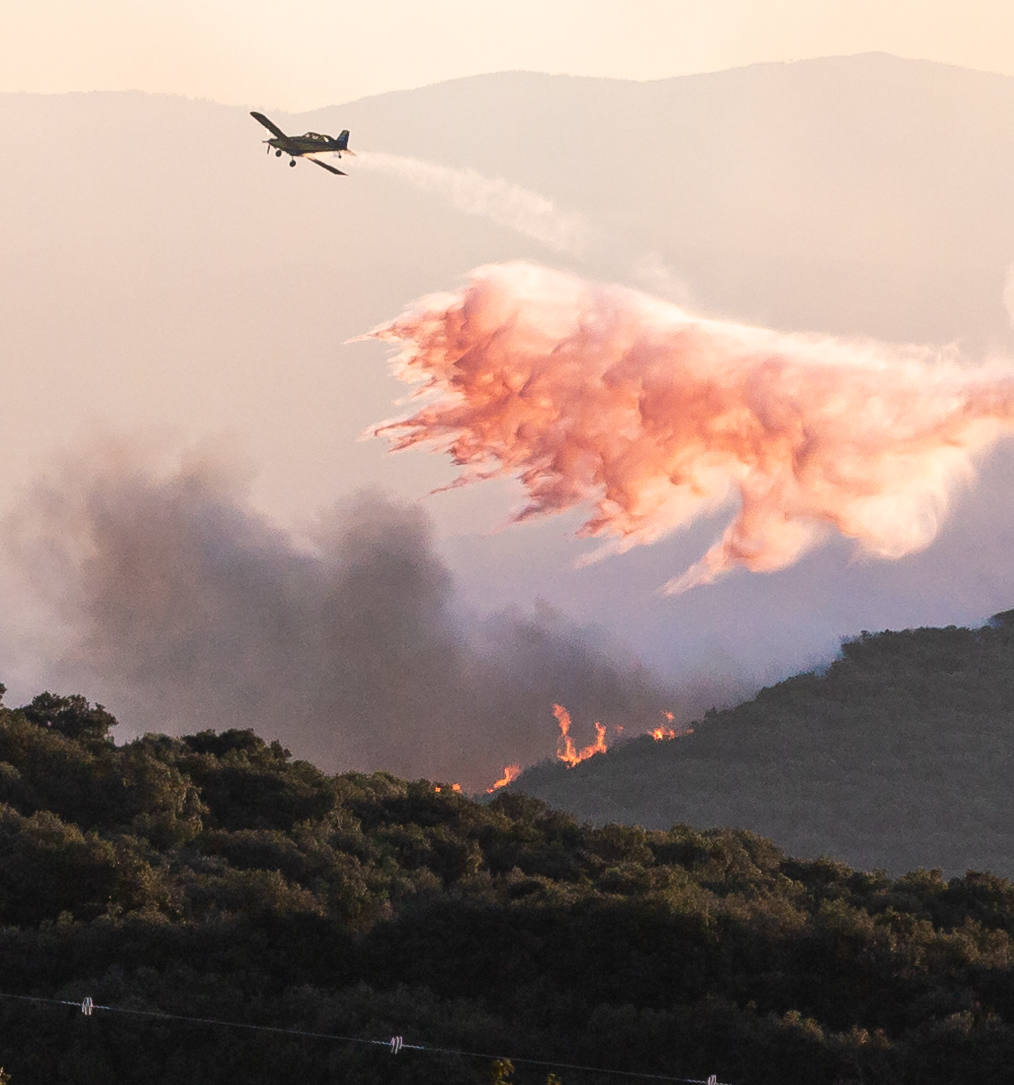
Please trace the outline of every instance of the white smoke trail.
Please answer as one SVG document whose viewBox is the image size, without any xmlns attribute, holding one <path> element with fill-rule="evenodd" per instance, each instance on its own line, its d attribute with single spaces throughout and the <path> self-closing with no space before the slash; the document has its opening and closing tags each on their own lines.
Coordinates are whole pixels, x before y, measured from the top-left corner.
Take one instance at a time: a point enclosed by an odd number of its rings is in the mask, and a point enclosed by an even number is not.
<svg viewBox="0 0 1014 1085">
<path fill-rule="evenodd" d="M 543 244 L 555 251 L 572 255 L 580 254 L 588 245 L 592 231 L 586 219 L 579 214 L 560 210 L 545 196 L 500 178 L 490 178 L 472 169 L 448 167 L 410 157 L 390 153 L 357 150 L 357 168 L 369 169 L 397 177 L 421 189 L 438 193 L 464 213 L 485 218 L 514 230 Z"/>
</svg>

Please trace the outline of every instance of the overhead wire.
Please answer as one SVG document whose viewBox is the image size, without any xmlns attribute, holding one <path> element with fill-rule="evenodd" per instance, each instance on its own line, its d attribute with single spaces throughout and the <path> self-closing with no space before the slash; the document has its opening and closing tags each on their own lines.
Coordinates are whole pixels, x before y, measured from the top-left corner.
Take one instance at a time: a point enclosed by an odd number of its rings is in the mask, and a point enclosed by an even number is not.
<svg viewBox="0 0 1014 1085">
<path fill-rule="evenodd" d="M 286 1027 L 170 1013 L 157 1010 L 147 1010 L 97 1003 L 89 995 L 80 1001 L 18 994 L 0 991 L 0 998 L 37 1004 L 73 1007 L 89 1017 L 96 1011 L 182 1023 L 231 1028 L 280 1036 L 299 1037 L 386 1048 L 393 1054 L 409 1050 L 429 1054 L 488 1060 L 508 1060 L 513 1064 L 621 1077 L 632 1079 L 669 1082 L 678 1085 L 731 1085 L 717 1080 L 715 1075 L 705 1078 L 693 1078 L 574 1064 L 555 1060 L 485 1053 L 425 1044 L 406 1043 L 402 1036 L 394 1036 L 387 1040 L 382 1040 Z"/>
</svg>

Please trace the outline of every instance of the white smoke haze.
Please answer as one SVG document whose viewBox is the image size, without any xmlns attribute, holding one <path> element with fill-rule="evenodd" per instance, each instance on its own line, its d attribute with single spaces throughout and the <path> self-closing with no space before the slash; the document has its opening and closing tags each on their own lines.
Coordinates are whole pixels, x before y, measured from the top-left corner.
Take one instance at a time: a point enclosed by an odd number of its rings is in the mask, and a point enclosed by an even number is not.
<svg viewBox="0 0 1014 1085">
<path fill-rule="evenodd" d="M 687 281 L 656 252 L 649 252 L 633 262 L 631 269 L 631 281 L 645 292 L 665 299 L 685 309 L 693 308 L 694 302 L 693 293 Z"/>
<path fill-rule="evenodd" d="M 461 482 L 503 475 L 520 479 L 529 501 L 513 518 L 520 521 L 589 504 L 593 508 L 580 533 L 609 540 L 599 556 L 654 542 L 738 498 L 738 510 L 722 535 L 697 562 L 664 585 L 671 594 L 711 582 L 739 567 L 762 573 L 786 568 L 836 530 L 876 557 L 898 558 L 929 546 L 946 516 L 956 486 L 973 478 L 974 458 L 1014 429 L 1014 367 L 1005 362 L 970 368 L 948 351 L 792 334 L 695 316 L 670 302 L 626 288 L 600 284 L 538 265 L 519 262 L 478 268 L 459 291 L 425 297 L 371 335 L 397 345 L 392 370 L 403 381 L 417 386 L 425 404 L 412 414 L 374 427 L 396 450 L 422 445 L 444 452 L 465 469 Z"/>
<path fill-rule="evenodd" d="M 1011 326 L 1014 327 L 1014 264 L 1010 264 L 1006 269 L 1002 299 Z"/>
<path fill-rule="evenodd" d="M 449 167 L 411 157 L 384 152 L 356 150 L 357 169 L 366 169 L 396 177 L 421 189 L 438 193 L 460 211 L 487 219 L 539 242 L 557 252 L 577 255 L 586 249 L 592 237 L 591 227 L 582 215 L 559 209 L 545 196 L 500 178 L 490 178 L 470 168 Z"/>
</svg>

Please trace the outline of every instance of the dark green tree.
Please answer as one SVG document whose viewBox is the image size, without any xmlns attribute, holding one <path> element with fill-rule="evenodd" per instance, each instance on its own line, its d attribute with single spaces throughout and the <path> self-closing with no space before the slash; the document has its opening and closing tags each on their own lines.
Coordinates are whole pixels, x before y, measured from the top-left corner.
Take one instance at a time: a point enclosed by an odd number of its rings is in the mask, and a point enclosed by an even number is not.
<svg viewBox="0 0 1014 1085">
<path fill-rule="evenodd" d="M 36 696 L 30 704 L 22 707 L 21 711 L 27 719 L 39 726 L 50 728 L 67 737 L 91 746 L 104 744 L 111 741 L 110 730 L 117 725 L 117 720 L 101 704 L 91 705 L 80 693 L 62 697 L 47 691 Z"/>
</svg>

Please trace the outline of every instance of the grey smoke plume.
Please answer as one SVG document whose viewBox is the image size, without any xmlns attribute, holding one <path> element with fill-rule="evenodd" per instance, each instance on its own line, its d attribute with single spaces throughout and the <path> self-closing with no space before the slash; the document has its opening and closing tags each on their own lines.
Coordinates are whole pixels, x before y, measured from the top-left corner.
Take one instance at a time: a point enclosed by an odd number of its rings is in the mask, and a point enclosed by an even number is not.
<svg viewBox="0 0 1014 1085">
<path fill-rule="evenodd" d="M 565 703 L 582 732 L 599 719 L 635 734 L 657 724 L 660 711 L 695 709 L 629 659 L 555 613 L 505 614 L 481 620 L 461 614 L 451 573 L 435 552 L 424 512 L 369 492 L 343 500 L 319 519 L 311 545 L 301 547 L 249 506 L 241 480 L 209 458 L 176 465 L 168 472 L 139 467 L 133 453 L 81 461 L 32 494 L 8 529 L 30 578 L 44 587 L 50 606 L 71 635 L 58 681 L 106 704 L 129 729 L 185 733 L 205 728 L 250 727 L 331 771 L 359 768 L 444 779 L 476 790 L 494 781 L 508 762 L 528 764 L 552 755 L 557 737 L 552 704 Z"/>
</svg>

